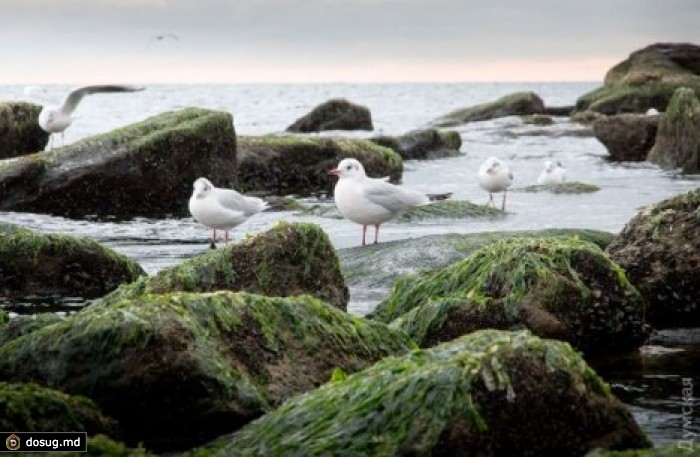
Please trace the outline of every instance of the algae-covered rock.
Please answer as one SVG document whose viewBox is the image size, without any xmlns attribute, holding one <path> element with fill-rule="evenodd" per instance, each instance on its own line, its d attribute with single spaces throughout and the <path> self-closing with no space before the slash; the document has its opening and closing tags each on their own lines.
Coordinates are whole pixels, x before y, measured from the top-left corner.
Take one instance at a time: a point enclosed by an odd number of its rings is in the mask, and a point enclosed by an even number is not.
<svg viewBox="0 0 700 457">
<path fill-rule="evenodd" d="M 241 188 L 246 191 L 268 191 L 279 195 L 298 194 L 309 194 L 319 192 L 331 193 L 335 182 L 327 172 L 338 164 L 343 158 L 356 158 L 362 163 L 368 175 L 372 177 L 388 177 L 395 182 L 400 180 L 403 168 L 402 158 L 389 148 L 378 145 L 368 140 L 335 138 L 267 135 L 264 136 L 241 136 L 238 140 L 238 175 Z"/>
<path fill-rule="evenodd" d="M 417 456 L 550 456 L 581 455 L 594 448 L 622 449 L 648 447 L 648 441 L 622 403 L 610 394 L 609 388 L 568 344 L 536 338 L 526 332 L 505 332 L 489 330 L 475 333 L 428 350 L 416 351 L 402 357 L 390 357 L 359 373 L 332 381 L 307 394 L 296 397 L 234 434 L 222 437 L 191 454 L 197 456 L 275 455 L 296 456 L 345 455 L 380 456 L 406 455 Z"/>
<path fill-rule="evenodd" d="M 534 238 L 516 238 L 500 241 L 477 250 L 465 259 L 439 270 L 399 278 L 390 296 L 378 306 L 372 316 L 405 331 L 421 346 L 429 346 L 483 328 L 513 329 L 527 327 L 539 336 L 561 339 L 588 353 L 626 352 L 638 348 L 648 335 L 644 317 L 644 303 L 639 293 L 628 281 L 623 270 L 608 258 L 598 246 L 578 238 Z"/>
<path fill-rule="evenodd" d="M 192 191 L 192 184 L 198 177 L 206 176 L 218 187 L 235 187 L 236 166 L 235 162 L 236 138 L 231 115 L 227 113 L 195 108 L 189 108 L 155 116 L 141 122 L 103 134 L 91 137 L 67 146 L 22 157 L 0 161 L 0 209 L 44 213 L 73 217 L 96 216 L 143 217 L 157 217 L 187 214 L 187 203 Z"/>
<path fill-rule="evenodd" d="M 661 111 L 665 110 L 675 90 L 680 87 L 691 87 L 696 93 L 700 92 L 700 46 L 684 43 L 657 43 L 634 52 L 625 60 L 619 63 L 609 70 L 605 77 L 604 86 L 582 96 L 576 102 L 576 111 L 590 110 L 610 115 L 629 112 L 644 113 L 651 107 Z"/>
<path fill-rule="evenodd" d="M 403 135 L 395 137 L 391 136 L 381 136 L 370 138 L 371 141 L 382 146 L 388 147 L 398 153 L 404 160 L 417 159 L 421 160 L 430 159 L 435 159 L 447 157 L 452 157 L 460 155 L 460 150 L 462 143 L 459 133 L 455 131 L 442 131 L 435 129 L 424 129 L 411 131 Z"/>
<path fill-rule="evenodd" d="M 524 115 L 520 116 L 523 123 L 526 124 L 545 126 L 554 124 L 554 120 L 550 115 L 546 114 L 534 114 L 530 115 Z"/>
<path fill-rule="evenodd" d="M 37 385 L 33 383 L 14 383 L 0 382 L 0 429 L 7 431 L 38 432 L 86 432 L 90 435 L 100 433 L 110 434 L 115 432 L 117 426 L 113 420 L 103 415 L 94 403 L 87 398 L 78 396 L 70 396 L 64 393 Z"/>
<path fill-rule="evenodd" d="M 603 249 L 612 241 L 614 235 L 603 231 L 579 229 L 548 229 L 536 231 L 501 232 L 491 232 L 460 234 L 432 235 L 408 239 L 390 241 L 379 244 L 338 250 L 343 275 L 349 287 L 355 311 L 366 315 L 376 304 L 387 296 L 396 279 L 403 274 L 417 273 L 421 271 L 442 268 L 463 259 L 476 250 L 495 241 L 516 237 L 538 238 L 559 236 L 566 237 L 576 236 L 582 239 L 593 242 Z"/>
<path fill-rule="evenodd" d="M 644 161 L 655 142 L 659 120 L 659 116 L 650 116 L 643 114 L 622 114 L 610 116 L 601 116 L 593 122 L 593 131 L 596 137 L 607 149 L 611 159 L 615 161 Z"/>
<path fill-rule="evenodd" d="M 130 282 L 145 274 L 141 267 L 135 262 L 90 239 L 66 235 L 51 234 L 45 235 L 22 228 L 0 223 L 0 293 L 4 298 L 13 300 L 31 296 L 65 296 L 91 298 L 98 297 L 113 290 L 121 284 Z"/>
<path fill-rule="evenodd" d="M 112 457 L 147 457 L 152 455 L 141 447 L 135 448 L 130 448 L 126 446 L 121 442 L 117 442 L 102 434 L 93 436 L 89 436 L 87 442 L 87 455 L 89 456 Z M 62 453 L 61 456 L 80 457 L 86 455 L 85 453 L 80 453 L 68 454 Z"/>
<path fill-rule="evenodd" d="M 311 295 L 327 302 L 340 309 L 346 310 L 348 291 L 342 276 L 335 251 L 327 235 L 321 228 L 314 224 L 281 222 L 271 229 L 233 245 L 195 257 L 173 267 L 161 270 L 154 276 L 141 278 L 134 283 L 125 285 L 100 300 L 105 305 L 127 298 L 131 299 L 143 294 L 161 294 L 179 291 L 196 292 L 207 292 L 219 290 L 246 291 L 271 296 Z"/>
<path fill-rule="evenodd" d="M 2 311 L 0 311 L 0 346 L 8 342 L 39 329 L 56 323 L 62 321 L 62 318 L 55 314 L 51 313 L 45 313 L 30 315 L 21 315 L 9 320 L 3 324 L 2 321 Z"/>
<path fill-rule="evenodd" d="M 431 219 L 464 219 L 484 217 L 501 217 L 504 213 L 486 205 L 481 205 L 463 200 L 451 200 L 449 199 L 436 201 L 426 205 L 414 207 L 401 215 L 397 220 L 399 222 L 412 222 Z"/>
<path fill-rule="evenodd" d="M 684 173 L 700 173 L 700 101 L 696 92 L 688 88 L 680 88 L 675 91 L 666 111 L 660 118 L 658 129 L 654 144 L 649 153 L 647 159 L 651 162 L 658 164 L 663 168 L 681 168 Z"/>
<path fill-rule="evenodd" d="M 582 194 L 596 192 L 600 190 L 599 186 L 592 184 L 575 181 L 567 181 L 567 182 L 545 185 L 531 185 L 523 188 L 523 191 L 531 193 L 544 191 L 553 193 L 554 194 Z"/>
<path fill-rule="evenodd" d="M 4 159 L 28 154 L 43 150 L 48 142 L 49 134 L 38 125 L 38 117 L 42 107 L 34 104 L 23 102 L 5 102 L 0 104 L 0 159 Z"/>
<path fill-rule="evenodd" d="M 382 324 L 353 317 L 311 297 L 274 298 L 251 294 L 222 291 L 209 294 L 146 295 L 105 306 L 93 306 L 56 324 L 45 327 L 0 346 L 0 378 L 13 382 L 35 382 L 73 394 L 88 395 L 108 414 L 119 421 L 127 444 L 143 443 L 154 450 L 182 449 L 234 430 L 294 395 L 311 389 L 328 380 L 335 368 L 350 372 L 365 368 L 384 356 L 406 352 L 413 344 L 402 332 L 392 331 Z"/>
<path fill-rule="evenodd" d="M 692 327 L 700 325 L 700 225 L 700 188 L 650 206 L 636 214 L 625 227 L 617 238 L 609 245 L 607 250 L 611 257 L 624 268 L 629 279 L 643 295 L 647 303 L 647 319 L 655 328 L 682 327 Z"/>
<path fill-rule="evenodd" d="M 517 92 L 500 98 L 496 101 L 480 104 L 475 106 L 454 111 L 442 117 L 432 121 L 432 125 L 439 127 L 449 127 L 471 122 L 485 120 L 513 115 L 522 115 L 539 114 L 544 113 L 545 109 L 542 99 L 536 94 L 532 92 Z"/>
<path fill-rule="evenodd" d="M 301 133 L 317 132 L 329 130 L 373 130 L 372 120 L 370 111 L 367 107 L 353 103 L 341 98 L 331 99 L 317 106 L 310 112 L 304 116 L 298 119 L 291 125 L 285 131 Z"/>
</svg>

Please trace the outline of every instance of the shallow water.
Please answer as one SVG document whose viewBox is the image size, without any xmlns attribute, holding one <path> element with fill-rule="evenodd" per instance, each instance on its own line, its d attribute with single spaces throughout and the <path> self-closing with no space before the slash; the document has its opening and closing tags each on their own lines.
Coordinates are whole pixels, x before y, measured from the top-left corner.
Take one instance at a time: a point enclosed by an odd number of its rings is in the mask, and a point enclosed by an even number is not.
<svg viewBox="0 0 700 457">
<path fill-rule="evenodd" d="M 588 228 L 618 232 L 640 207 L 700 186 L 698 176 L 680 176 L 649 164 L 617 164 L 606 161 L 606 149 L 582 127 L 558 117 L 554 126 L 525 126 L 517 117 L 469 124 L 458 129 L 463 139 L 462 157 L 431 161 L 405 163 L 404 185 L 428 192 L 454 192 L 454 197 L 482 203 L 489 197 L 476 184 L 476 173 L 481 162 L 493 154 L 509 162 L 514 174 L 514 191 L 509 193 L 506 217 L 458 221 L 440 220 L 382 226 L 380 241 L 435 234 L 558 228 Z M 452 110 L 490 100 L 518 90 L 533 90 L 542 96 L 548 106 L 574 104 L 575 98 L 598 85 L 593 83 L 531 84 L 493 84 L 412 84 L 366 85 L 344 84 L 304 85 L 171 86 L 154 86 L 135 94 L 96 95 L 85 99 L 76 112 L 77 119 L 65 135 L 66 143 L 146 118 L 163 111 L 186 106 L 198 106 L 231 111 L 238 134 L 255 134 L 279 132 L 322 100 L 342 96 L 371 108 L 376 133 L 399 134 L 425 125 L 429 121 Z M 140 219 L 116 222 L 73 220 L 36 214 L 0 212 L 0 220 L 48 233 L 67 233 L 91 237 L 140 262 L 149 274 L 208 250 L 208 231 L 190 219 Z M 637 420 L 656 442 L 679 440 L 683 402 L 680 385 L 682 378 L 694 375 L 698 365 L 698 338 L 682 344 L 683 352 L 645 353 L 639 363 L 620 362 L 600 370 L 619 396 L 628 403 Z M 280 219 L 316 222 L 326 230 L 337 249 L 357 245 L 361 235 L 360 227 L 343 220 L 285 213 L 263 213 L 235 229 L 236 240 L 245 233 L 263 231 Z M 569 180 L 600 185 L 600 192 L 580 195 L 555 195 L 548 193 L 528 193 L 516 190 L 535 183 L 546 158 L 563 162 Z M 22 87 L 0 85 L 0 100 L 23 99 Z M 47 94 L 59 100 L 66 87 L 50 87 Z M 351 300 L 350 311 L 363 314 L 370 309 Z M 369 136 L 361 132 L 341 135 Z M 69 310 L 76 304 L 63 303 Z"/>
</svg>

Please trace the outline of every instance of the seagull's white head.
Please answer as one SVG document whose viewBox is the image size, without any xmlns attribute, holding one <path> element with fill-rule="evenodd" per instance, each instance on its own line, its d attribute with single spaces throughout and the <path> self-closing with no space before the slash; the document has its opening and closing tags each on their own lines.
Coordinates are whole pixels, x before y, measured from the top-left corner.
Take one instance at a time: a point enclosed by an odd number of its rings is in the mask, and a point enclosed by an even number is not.
<svg viewBox="0 0 700 457">
<path fill-rule="evenodd" d="M 365 172 L 364 168 L 360 162 L 356 159 L 352 158 L 346 158 L 339 163 L 337 168 L 331 170 L 327 173 L 338 176 L 340 179 L 347 178 L 365 177 Z"/>
<path fill-rule="evenodd" d="M 193 185 L 194 190 L 193 191 L 193 196 L 198 199 L 206 197 L 212 190 L 214 186 L 208 179 L 201 177 L 196 180 Z"/>
<path fill-rule="evenodd" d="M 545 162 L 545 172 L 547 173 L 551 173 L 554 169 L 554 162 L 548 160 L 546 161 Z"/>
<path fill-rule="evenodd" d="M 494 174 L 499 171 L 502 166 L 502 162 L 497 158 L 493 156 L 490 156 L 486 161 L 483 166 L 483 167 L 488 174 Z"/>
</svg>

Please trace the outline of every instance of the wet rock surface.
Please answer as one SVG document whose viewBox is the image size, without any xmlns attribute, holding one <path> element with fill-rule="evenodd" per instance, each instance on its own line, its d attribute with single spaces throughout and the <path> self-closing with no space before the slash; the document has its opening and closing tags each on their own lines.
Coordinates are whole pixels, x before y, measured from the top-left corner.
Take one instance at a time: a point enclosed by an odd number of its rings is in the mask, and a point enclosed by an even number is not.
<svg viewBox="0 0 700 457">
<path fill-rule="evenodd" d="M 286 129 L 289 132 L 305 133 L 312 132 L 317 132 L 327 130 L 373 130 L 372 120 L 370 111 L 367 107 L 350 102 L 344 99 L 331 99 L 317 106 L 309 113 L 296 121 Z"/>
<path fill-rule="evenodd" d="M 38 117 L 42 107 L 34 104 L 23 102 L 2 102 L 0 106 L 0 160 L 3 159 L 25 155 L 43 150 L 47 143 L 49 136 L 38 124 Z"/>
</svg>

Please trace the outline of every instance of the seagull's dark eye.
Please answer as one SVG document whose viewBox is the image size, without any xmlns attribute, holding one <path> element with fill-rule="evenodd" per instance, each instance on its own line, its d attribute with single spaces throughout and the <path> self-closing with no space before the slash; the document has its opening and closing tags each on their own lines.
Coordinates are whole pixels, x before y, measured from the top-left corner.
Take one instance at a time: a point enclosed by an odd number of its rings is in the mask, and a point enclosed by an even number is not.
<svg viewBox="0 0 700 457">
<path fill-rule="evenodd" d="M 347 171 L 348 170 L 351 170 L 353 168 L 352 165 L 350 165 L 346 166 Z"/>
</svg>

